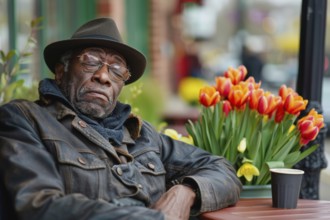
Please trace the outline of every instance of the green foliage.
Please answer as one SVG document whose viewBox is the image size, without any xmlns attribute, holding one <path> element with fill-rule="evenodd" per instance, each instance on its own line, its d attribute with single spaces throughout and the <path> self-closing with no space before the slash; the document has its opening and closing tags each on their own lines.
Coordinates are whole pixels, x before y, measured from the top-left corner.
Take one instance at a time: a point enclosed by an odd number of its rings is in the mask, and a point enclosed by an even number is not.
<svg viewBox="0 0 330 220">
<path fill-rule="evenodd" d="M 195 122 L 190 121 L 186 126 L 188 133 L 192 136 L 195 145 L 210 152 L 215 155 L 223 156 L 229 160 L 237 170 L 247 161 L 253 164 L 259 171 L 261 175 L 255 176 L 251 182 L 249 182 L 242 178 L 242 183 L 246 185 L 260 185 L 269 184 L 270 180 L 269 168 L 281 168 L 283 167 L 290 168 L 304 158 L 316 150 L 318 146 L 314 145 L 304 151 L 300 151 L 301 144 L 299 142 L 300 132 L 294 124 L 297 116 L 286 114 L 283 120 L 277 124 L 274 120 L 274 116 L 271 118 L 267 118 L 256 111 L 247 107 L 242 110 L 236 109 L 230 112 L 227 116 L 223 110 L 223 103 L 219 102 L 213 107 L 203 107 L 199 120 Z M 246 148 L 243 152 L 239 152 L 238 147 L 242 139 L 246 139 Z"/>
<path fill-rule="evenodd" d="M 36 18 L 30 22 L 30 32 L 27 38 L 25 45 L 21 51 L 14 49 L 6 52 L 0 48 L 0 104 L 5 103 L 13 99 L 20 98 L 28 99 L 33 100 L 37 97 L 37 82 L 34 81 L 28 86 L 25 85 L 24 75 L 28 74 L 28 65 L 31 61 L 30 60 L 37 42 L 33 36 L 35 32 L 40 29 L 41 18 Z"/>
<path fill-rule="evenodd" d="M 120 95 L 119 100 L 124 103 L 130 104 L 132 107 L 132 112 L 150 123 L 157 128 L 161 125 L 161 115 L 163 110 L 164 104 L 164 98 L 160 90 L 160 86 L 157 86 L 157 82 L 154 81 L 149 78 L 145 77 L 136 82 L 130 85 L 125 86 L 122 91 Z"/>
</svg>

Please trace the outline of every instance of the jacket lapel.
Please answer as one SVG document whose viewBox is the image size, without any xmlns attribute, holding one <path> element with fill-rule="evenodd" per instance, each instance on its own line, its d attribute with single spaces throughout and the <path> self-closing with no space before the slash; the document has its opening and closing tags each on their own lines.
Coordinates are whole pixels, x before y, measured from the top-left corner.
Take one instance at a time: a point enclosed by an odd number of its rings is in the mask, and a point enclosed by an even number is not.
<svg viewBox="0 0 330 220">
<path fill-rule="evenodd" d="M 84 121 L 77 116 L 73 119 L 72 124 L 72 126 L 83 135 L 88 139 L 99 146 L 103 149 L 108 152 L 115 158 L 120 162 L 121 161 L 116 151 L 109 141 L 107 140 L 100 134 L 94 129 L 90 126 Z"/>
</svg>

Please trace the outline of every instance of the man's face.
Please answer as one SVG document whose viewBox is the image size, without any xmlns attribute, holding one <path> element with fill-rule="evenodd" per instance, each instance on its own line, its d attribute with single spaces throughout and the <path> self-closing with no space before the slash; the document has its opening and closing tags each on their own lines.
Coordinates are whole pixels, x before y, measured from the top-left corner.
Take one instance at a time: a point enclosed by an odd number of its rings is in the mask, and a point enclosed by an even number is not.
<svg viewBox="0 0 330 220">
<path fill-rule="evenodd" d="M 124 84 L 125 79 L 129 76 L 125 60 L 117 52 L 102 48 L 87 48 L 78 52 L 73 52 L 73 54 L 66 72 L 63 64 L 58 65 L 56 69 L 55 80 L 64 94 L 78 111 L 94 119 L 103 118 L 107 117 L 114 109 L 118 96 Z"/>
</svg>

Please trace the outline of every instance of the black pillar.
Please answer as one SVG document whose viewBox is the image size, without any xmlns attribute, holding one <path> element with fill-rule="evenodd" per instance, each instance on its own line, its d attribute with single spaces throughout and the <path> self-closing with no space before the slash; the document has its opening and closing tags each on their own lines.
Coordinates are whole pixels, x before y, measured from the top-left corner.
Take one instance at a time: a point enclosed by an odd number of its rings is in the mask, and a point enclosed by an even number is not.
<svg viewBox="0 0 330 220">
<path fill-rule="evenodd" d="M 297 84 L 297 91 L 304 99 L 308 99 L 309 101 L 306 111 L 303 112 L 300 117 L 304 116 L 313 108 L 319 113 L 323 113 L 321 104 L 322 94 L 322 85 L 324 74 L 324 62 L 325 38 L 326 18 L 327 0 L 302 0 L 301 19 L 300 44 L 299 59 L 299 68 Z M 313 153 L 297 164 L 295 167 L 304 170 L 305 172 L 301 189 L 300 198 L 309 199 L 319 199 L 319 189 L 320 173 L 322 169 L 327 167 L 327 162 L 324 153 L 324 141 L 327 129 L 325 126 L 320 132 L 316 140 L 308 144 L 309 145 L 319 144 L 319 148 Z"/>
</svg>

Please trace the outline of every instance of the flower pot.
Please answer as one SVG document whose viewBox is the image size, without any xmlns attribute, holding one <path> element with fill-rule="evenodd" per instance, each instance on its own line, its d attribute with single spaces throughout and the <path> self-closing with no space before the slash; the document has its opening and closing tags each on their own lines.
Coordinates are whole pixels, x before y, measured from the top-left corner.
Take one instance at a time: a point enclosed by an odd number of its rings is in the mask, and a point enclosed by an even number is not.
<svg viewBox="0 0 330 220">
<path fill-rule="evenodd" d="M 270 184 L 268 185 L 243 185 L 243 189 L 240 195 L 240 198 L 271 198 L 272 196 L 271 186 Z"/>
</svg>

